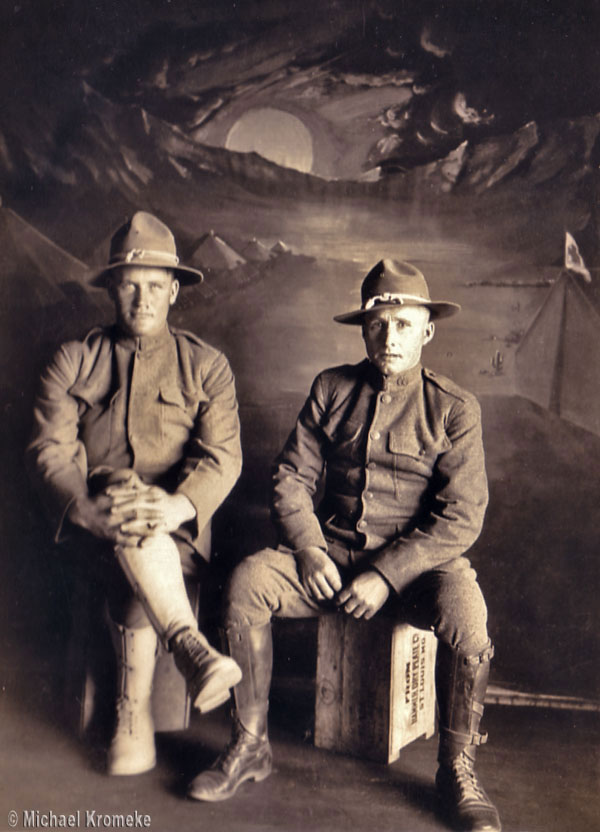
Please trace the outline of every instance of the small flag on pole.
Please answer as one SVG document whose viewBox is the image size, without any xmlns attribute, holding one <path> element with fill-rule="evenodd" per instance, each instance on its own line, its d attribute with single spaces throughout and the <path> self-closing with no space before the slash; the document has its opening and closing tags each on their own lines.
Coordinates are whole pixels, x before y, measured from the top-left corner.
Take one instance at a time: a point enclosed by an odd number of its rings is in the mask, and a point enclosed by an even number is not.
<svg viewBox="0 0 600 832">
<path fill-rule="evenodd" d="M 576 242 L 572 235 L 567 230 L 565 237 L 565 268 L 569 271 L 579 274 L 587 283 L 591 282 L 591 275 L 587 268 L 581 255 Z"/>
</svg>

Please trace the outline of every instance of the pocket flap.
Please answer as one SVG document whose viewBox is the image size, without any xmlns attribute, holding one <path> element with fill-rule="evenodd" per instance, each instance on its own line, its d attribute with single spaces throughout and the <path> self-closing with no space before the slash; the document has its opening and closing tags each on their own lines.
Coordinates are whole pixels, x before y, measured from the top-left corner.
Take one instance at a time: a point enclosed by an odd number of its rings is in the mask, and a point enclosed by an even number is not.
<svg viewBox="0 0 600 832">
<path fill-rule="evenodd" d="M 423 448 L 415 433 L 401 433 L 396 431 L 388 433 L 388 450 L 394 454 L 402 454 L 412 456 L 419 456 Z"/>
<path fill-rule="evenodd" d="M 204 393 L 189 389 L 182 389 L 171 383 L 168 382 L 161 385 L 159 393 L 159 399 L 164 403 L 177 406 L 188 411 L 196 411 L 199 404 L 208 401 Z"/>
<path fill-rule="evenodd" d="M 428 455 L 436 456 L 450 449 L 452 444 L 445 433 L 438 437 L 429 436 L 425 439 L 420 438 L 416 433 L 403 433 L 394 431 L 389 433 L 388 438 L 388 448 L 391 453 L 396 454 L 402 454 L 415 457 L 420 457 Z"/>
<path fill-rule="evenodd" d="M 160 385 L 159 396 L 159 400 L 167 404 L 175 405 L 185 409 L 187 405 L 187 402 L 182 390 L 173 384 L 168 383 L 164 383 Z"/>
</svg>

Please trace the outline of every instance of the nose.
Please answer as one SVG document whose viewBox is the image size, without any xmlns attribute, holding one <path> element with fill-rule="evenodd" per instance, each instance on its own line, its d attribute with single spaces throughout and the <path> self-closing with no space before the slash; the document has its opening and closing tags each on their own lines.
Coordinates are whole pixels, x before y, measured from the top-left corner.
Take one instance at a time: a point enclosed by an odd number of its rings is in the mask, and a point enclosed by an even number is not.
<svg viewBox="0 0 600 832">
<path fill-rule="evenodd" d="M 137 286 L 136 289 L 134 299 L 134 303 L 137 308 L 139 308 L 148 306 L 149 298 L 149 293 L 147 287 L 143 286 Z"/>
<path fill-rule="evenodd" d="M 395 345 L 397 342 L 396 334 L 396 330 L 391 325 L 386 325 L 382 331 L 382 335 L 384 343 L 388 347 Z"/>
</svg>

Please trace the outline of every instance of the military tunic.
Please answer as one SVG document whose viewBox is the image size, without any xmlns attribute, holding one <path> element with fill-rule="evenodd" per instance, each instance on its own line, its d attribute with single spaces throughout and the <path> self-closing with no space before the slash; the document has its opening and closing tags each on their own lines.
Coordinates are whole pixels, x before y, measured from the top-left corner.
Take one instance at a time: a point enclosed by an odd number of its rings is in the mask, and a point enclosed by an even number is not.
<svg viewBox="0 0 600 832">
<path fill-rule="evenodd" d="M 230 491 L 242 470 L 238 411 L 232 372 L 223 354 L 189 332 L 168 328 L 156 336 L 133 337 L 124 335 L 115 327 L 93 329 L 82 341 L 67 342 L 57 352 L 42 377 L 40 391 L 34 408 L 34 430 L 27 454 L 43 500 L 54 525 L 57 541 L 65 536 L 65 518 L 72 500 L 88 490 L 88 484 L 97 476 L 119 468 L 133 468 L 144 481 L 187 496 L 196 510 L 195 520 L 173 533 L 207 560 L 210 552 L 210 522 L 214 513 Z"/>
<path fill-rule="evenodd" d="M 294 429 L 278 459 L 274 479 L 273 516 L 284 545 L 295 551 L 313 545 L 327 550 L 326 537 L 342 543 L 349 550 L 352 563 L 366 559 L 398 592 L 423 573 L 464 554 L 480 533 L 488 498 L 479 407 L 476 398 L 448 379 L 418 365 L 404 373 L 386 378 L 367 360 L 355 365 L 345 365 L 324 371 L 316 379 Z M 323 473 L 325 478 L 323 498 L 316 512 L 312 501 Z"/>
</svg>

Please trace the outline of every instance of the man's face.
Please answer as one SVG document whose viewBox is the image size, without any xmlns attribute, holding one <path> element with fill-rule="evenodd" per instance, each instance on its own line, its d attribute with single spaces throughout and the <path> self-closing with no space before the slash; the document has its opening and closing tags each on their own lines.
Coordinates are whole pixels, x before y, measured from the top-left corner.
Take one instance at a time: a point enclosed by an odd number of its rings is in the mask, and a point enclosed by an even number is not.
<svg viewBox="0 0 600 832">
<path fill-rule="evenodd" d="M 111 297 L 115 305 L 118 322 L 126 334 L 137 337 L 159 334 L 165 327 L 170 306 L 175 302 L 179 288 L 179 283 L 167 269 L 132 266 L 121 268 L 115 278 L 110 290 Z"/>
<path fill-rule="evenodd" d="M 416 306 L 403 306 L 397 309 L 374 309 L 367 314 L 363 326 L 363 335 L 369 360 L 385 375 L 393 375 L 407 371 L 419 363 L 423 346 L 434 337 L 434 324 L 429 320 L 430 314 L 426 307 Z"/>
</svg>

